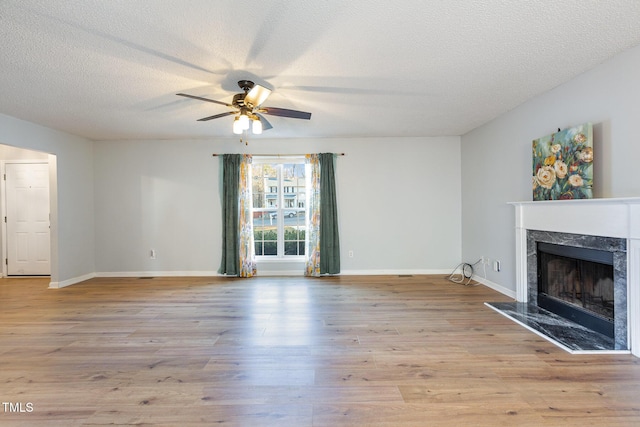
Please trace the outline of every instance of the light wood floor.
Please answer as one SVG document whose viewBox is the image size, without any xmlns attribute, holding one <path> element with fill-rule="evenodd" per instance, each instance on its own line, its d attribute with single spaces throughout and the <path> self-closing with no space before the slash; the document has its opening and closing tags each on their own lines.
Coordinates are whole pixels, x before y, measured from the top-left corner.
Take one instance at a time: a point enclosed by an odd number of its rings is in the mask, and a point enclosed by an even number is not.
<svg viewBox="0 0 640 427">
<path fill-rule="evenodd" d="M 635 426 L 640 425 L 640 360 L 630 355 L 570 355 L 483 305 L 484 301 L 505 301 L 509 299 L 483 286 L 465 287 L 435 276 L 398 277 L 394 276 L 348 277 L 334 278 L 255 278 L 251 280 L 210 278 L 96 279 L 59 290 L 48 290 L 46 279 L 0 279 L 0 426 L 82 426 L 87 425 L 232 426 Z"/>
</svg>

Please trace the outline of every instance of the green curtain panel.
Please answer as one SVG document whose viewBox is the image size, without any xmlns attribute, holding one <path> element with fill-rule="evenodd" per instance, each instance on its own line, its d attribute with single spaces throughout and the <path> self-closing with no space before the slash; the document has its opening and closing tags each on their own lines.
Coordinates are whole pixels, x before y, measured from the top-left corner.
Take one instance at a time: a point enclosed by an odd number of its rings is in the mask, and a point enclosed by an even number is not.
<svg viewBox="0 0 640 427">
<path fill-rule="evenodd" d="M 319 229 L 320 251 L 320 274 L 336 274 L 340 273 L 340 255 L 337 208 L 334 166 L 335 155 L 332 153 L 319 153 L 320 169 L 320 225 Z"/>
<path fill-rule="evenodd" d="M 223 165 L 222 209 L 222 258 L 219 273 L 223 274 L 236 276 L 239 275 L 240 266 L 238 229 L 239 223 L 239 205 L 238 201 L 239 193 L 240 167 L 242 160 L 242 155 L 238 154 L 224 154 L 222 159 Z"/>
<path fill-rule="evenodd" d="M 218 273 L 232 276 L 251 277 L 256 274 L 256 266 L 254 252 L 251 206 L 251 156 L 238 154 L 225 154 L 222 159 L 223 165 L 222 209 L 223 213 L 222 236 L 223 243 L 221 265 Z"/>
<path fill-rule="evenodd" d="M 310 166 L 310 185 L 308 209 L 309 221 L 307 249 L 307 260 L 305 268 L 305 275 L 318 277 L 327 274 L 340 274 L 340 255 L 336 198 L 334 164 L 335 155 L 332 153 L 306 154 L 306 161 Z"/>
</svg>

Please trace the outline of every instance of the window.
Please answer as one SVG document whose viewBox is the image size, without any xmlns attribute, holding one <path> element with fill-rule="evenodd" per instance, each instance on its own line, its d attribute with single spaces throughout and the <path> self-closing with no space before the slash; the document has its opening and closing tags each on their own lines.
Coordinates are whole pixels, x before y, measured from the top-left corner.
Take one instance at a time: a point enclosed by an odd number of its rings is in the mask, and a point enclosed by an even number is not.
<svg viewBox="0 0 640 427">
<path fill-rule="evenodd" d="M 257 257 L 274 258 L 296 257 L 305 255 L 306 219 L 306 203 L 307 185 L 305 160 L 301 157 L 276 159 L 254 157 L 252 164 L 253 220 L 255 251 Z"/>
</svg>

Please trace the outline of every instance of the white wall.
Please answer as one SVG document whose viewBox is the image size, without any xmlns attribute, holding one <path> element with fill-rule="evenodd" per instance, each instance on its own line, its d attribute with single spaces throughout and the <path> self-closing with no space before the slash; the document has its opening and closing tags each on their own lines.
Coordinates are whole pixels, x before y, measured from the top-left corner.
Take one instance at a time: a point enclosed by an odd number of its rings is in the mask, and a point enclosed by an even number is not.
<svg viewBox="0 0 640 427">
<path fill-rule="evenodd" d="M 36 151 L 19 148 L 5 145 L 0 145 L 0 160 L 9 161 L 33 161 L 47 162 L 49 158 L 49 155 L 45 153 Z"/>
<path fill-rule="evenodd" d="M 96 271 L 101 273 L 158 272 L 189 272 L 207 274 L 217 270 L 221 250 L 220 237 L 220 200 L 218 194 L 218 159 L 211 157 L 213 143 L 200 141 L 112 141 L 95 143 L 95 164 Z M 157 255 L 155 261 L 149 258 L 149 249 L 154 249 Z"/>
<path fill-rule="evenodd" d="M 615 197 L 640 196 L 640 169 L 637 164 L 640 154 L 638 139 L 638 119 L 640 115 L 640 79 L 637 74 L 640 69 L 640 46 L 619 55 L 571 81 L 529 101 L 489 123 L 470 132 L 462 137 L 462 232 L 463 261 L 474 262 L 481 256 L 502 260 L 502 272 L 487 271 L 486 282 L 508 292 L 515 291 L 515 262 L 514 209 L 506 202 L 532 200 L 532 159 L 531 144 L 532 140 L 571 126 L 587 122 L 594 123 L 594 197 Z"/>
<path fill-rule="evenodd" d="M 95 272 L 94 253 L 93 186 L 93 158 L 92 143 L 88 140 L 4 115 L 0 115 L 0 144 L 48 153 L 51 173 L 52 199 L 51 225 L 52 255 L 52 265 L 51 278 L 52 286 L 62 286 L 72 283 Z"/>
<path fill-rule="evenodd" d="M 274 153 L 343 152 L 347 155 L 336 160 L 336 172 L 343 273 L 357 273 L 448 272 L 459 262 L 461 254 L 460 218 L 460 139 L 456 137 L 441 138 L 292 139 L 278 141 L 263 139 L 252 140 L 247 147 L 234 139 L 215 141 L 102 141 L 95 144 L 96 271 L 102 275 L 169 274 L 215 274 L 219 266 L 221 252 L 220 157 L 212 157 L 212 153 L 243 152 L 265 154 Z M 150 249 L 156 249 L 157 257 L 153 261 L 149 256 Z M 349 249 L 353 251 L 354 258 L 347 257 Z"/>
</svg>

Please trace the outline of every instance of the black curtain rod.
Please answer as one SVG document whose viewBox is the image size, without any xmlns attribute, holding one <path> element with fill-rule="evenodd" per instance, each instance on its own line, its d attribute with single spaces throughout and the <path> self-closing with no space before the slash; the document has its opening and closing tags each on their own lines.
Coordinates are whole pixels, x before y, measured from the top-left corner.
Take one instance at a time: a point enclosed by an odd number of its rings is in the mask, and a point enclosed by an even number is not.
<svg viewBox="0 0 640 427">
<path fill-rule="evenodd" d="M 264 154 L 242 153 L 231 153 L 234 154 L 248 154 L 254 156 L 274 157 L 278 157 L 299 156 L 304 156 L 307 154 L 311 154 L 313 153 L 297 154 Z M 215 153 L 211 155 L 214 157 L 225 155 L 221 154 Z M 345 156 L 345 153 L 334 153 L 335 155 L 340 156 Z"/>
</svg>

